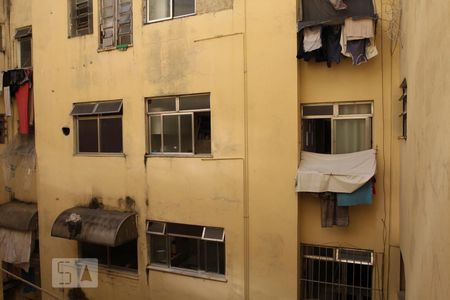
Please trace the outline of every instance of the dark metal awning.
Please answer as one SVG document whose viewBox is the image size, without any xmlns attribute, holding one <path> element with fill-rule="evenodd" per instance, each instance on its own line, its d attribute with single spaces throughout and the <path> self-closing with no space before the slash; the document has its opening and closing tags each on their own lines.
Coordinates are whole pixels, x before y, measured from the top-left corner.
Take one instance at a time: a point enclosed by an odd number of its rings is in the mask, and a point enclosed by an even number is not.
<svg viewBox="0 0 450 300">
<path fill-rule="evenodd" d="M 6 228 L 19 231 L 36 231 L 38 227 L 38 216 L 37 205 L 34 203 L 27 203 L 19 201 L 13 201 L 0 205 L 0 227 Z"/>
<path fill-rule="evenodd" d="M 131 213 L 115 211 L 111 211 L 100 209 L 94 209 L 79 207 L 74 207 L 63 212 L 58 216 L 53 225 L 51 235 L 57 237 L 108 246 L 115 247 L 137 238 L 136 213 Z"/>
</svg>

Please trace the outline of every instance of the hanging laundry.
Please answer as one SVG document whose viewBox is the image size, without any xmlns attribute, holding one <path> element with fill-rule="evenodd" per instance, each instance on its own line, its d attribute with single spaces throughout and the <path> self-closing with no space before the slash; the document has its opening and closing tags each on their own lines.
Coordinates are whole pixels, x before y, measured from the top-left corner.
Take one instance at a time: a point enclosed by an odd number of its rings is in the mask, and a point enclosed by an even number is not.
<svg viewBox="0 0 450 300">
<path fill-rule="evenodd" d="M 352 40 L 347 42 L 347 52 L 351 54 L 353 64 L 355 65 L 359 65 L 368 61 L 368 59 L 366 55 L 366 47 L 369 40 L 367 39 L 364 39 L 360 40 Z"/>
<path fill-rule="evenodd" d="M 8 86 L 6 86 L 3 88 L 4 92 L 4 98 L 5 112 L 5 116 L 9 116 L 8 117 L 12 116 L 11 104 L 10 87 Z"/>
<path fill-rule="evenodd" d="M 378 51 L 376 46 L 375 43 L 374 38 L 370 39 L 366 46 L 366 56 L 369 61 L 371 59 L 378 55 Z"/>
<path fill-rule="evenodd" d="M 330 4 L 331 3 L 335 10 L 342 10 L 347 9 L 348 6 L 345 4 L 343 0 L 329 0 Z"/>
<path fill-rule="evenodd" d="M 347 206 L 364 205 L 368 205 L 372 204 L 373 196 L 373 181 L 369 180 L 368 182 L 354 192 L 352 193 L 337 193 L 336 198 L 337 196 L 337 206 Z"/>
<path fill-rule="evenodd" d="M 338 226 L 344 227 L 349 225 L 349 215 L 348 211 L 349 211 L 348 207 L 343 207 L 337 206 L 336 193 L 323 193 L 319 194 L 321 202 L 321 227 L 331 227 L 335 225 Z"/>
<path fill-rule="evenodd" d="M 321 48 L 322 46 L 321 32 L 321 28 L 322 27 L 318 26 L 317 27 L 305 28 L 304 32 L 303 47 L 305 52 L 310 52 Z"/>
<path fill-rule="evenodd" d="M 341 33 L 341 26 L 337 25 L 332 26 L 324 26 L 322 30 L 322 42 L 324 50 L 327 60 L 327 64 L 330 68 L 332 62 L 339 64 L 341 59 L 340 55 L 341 51 L 340 39 Z"/>
<path fill-rule="evenodd" d="M 373 19 L 359 19 L 355 20 L 352 18 L 346 18 L 344 24 L 343 29 L 343 33 L 347 41 L 352 40 L 356 40 L 368 38 L 374 38 L 374 23 Z"/>
<path fill-rule="evenodd" d="M 29 133 L 29 119 L 28 115 L 29 111 L 28 103 L 29 97 L 29 83 L 27 82 L 21 86 L 18 90 L 16 94 L 16 97 L 19 115 L 19 133 L 24 135 Z"/>
</svg>

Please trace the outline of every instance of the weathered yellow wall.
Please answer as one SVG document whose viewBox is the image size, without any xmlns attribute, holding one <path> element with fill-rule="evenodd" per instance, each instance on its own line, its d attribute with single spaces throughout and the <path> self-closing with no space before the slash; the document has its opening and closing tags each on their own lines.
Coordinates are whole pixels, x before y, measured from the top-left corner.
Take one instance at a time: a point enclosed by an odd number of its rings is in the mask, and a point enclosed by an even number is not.
<svg viewBox="0 0 450 300">
<path fill-rule="evenodd" d="M 407 299 L 450 299 L 450 257 L 449 253 L 450 237 L 448 230 L 450 223 L 448 212 L 450 208 L 450 150 L 450 103 L 448 97 L 450 90 L 450 78 L 448 74 L 450 62 L 447 58 L 450 42 L 448 30 L 450 3 L 444 0 L 430 2 L 426 1 L 403 1 L 402 62 L 402 76 L 408 80 L 408 140 L 402 143 L 401 163 L 401 248 L 405 263 Z"/>
<path fill-rule="evenodd" d="M 249 256 L 250 284 L 249 299 L 297 299 L 298 283 L 297 272 L 298 242 L 297 238 L 298 216 L 298 204 L 294 181 L 298 159 L 298 125 L 296 38 L 296 18 L 297 5 L 295 0 L 284 1 L 270 0 L 263 1 L 248 0 L 246 9 L 247 34 L 247 56 L 248 112 L 247 117 L 248 131 L 248 175 L 250 246 Z"/>
<path fill-rule="evenodd" d="M 31 16 L 31 1 L 24 0 L 12 1 L 3 0 L 1 6 L 0 24 L 3 26 L 3 33 L 4 52 L 0 52 L 0 70 L 5 71 L 10 69 L 14 69 L 18 67 L 18 43 L 14 36 L 17 28 L 31 25 L 32 21 Z M 3 167 L 0 171 L 1 176 L 0 181 L 0 202 L 9 200 L 10 194 L 6 192 L 5 185 L 9 185 L 12 189 L 15 198 L 29 202 L 36 202 L 36 192 L 34 170 L 18 170 L 10 175 L 15 178 L 6 182 Z M 17 107 L 14 97 L 12 99 L 12 116 L 7 118 L 8 133 L 6 142 L 10 143 L 18 133 L 19 121 Z M 4 114 L 4 102 L 2 95 L 0 106 L 0 112 Z M 6 145 L 0 145 L 0 153 L 4 150 Z M 0 164 L 1 168 L 4 165 Z"/>
<path fill-rule="evenodd" d="M 235 1 L 231 9 L 142 26 L 142 1 L 134 1 L 134 45 L 126 51 L 97 52 L 98 42 L 98 7 L 94 4 L 94 35 L 67 39 L 67 2 L 46 0 L 33 7 L 34 55 L 36 97 L 39 101 L 36 106 L 39 202 L 42 276 L 44 288 L 51 288 L 50 266 L 52 257 L 77 257 L 77 243 L 48 236 L 53 222 L 62 210 L 77 205 L 86 205 L 93 196 L 100 198 L 107 208 L 124 209 L 119 199 L 128 196 L 134 198 L 139 216 L 139 275 L 125 280 L 122 275 L 101 272 L 99 289 L 85 291 L 93 299 L 151 298 L 156 299 L 210 299 L 212 294 L 218 299 L 242 299 L 244 295 L 244 200 L 244 86 L 243 1 Z M 211 92 L 213 152 L 212 159 L 151 157 L 144 163 L 145 145 L 145 96 Z M 145 271 L 148 262 L 145 232 L 145 219 L 225 227 L 226 234 L 226 282 L 219 282 L 154 271 Z M 73 102 L 114 99 L 123 99 L 124 157 L 96 157 L 74 156 L 73 121 L 69 114 Z M 71 135 L 67 137 L 60 132 L 64 125 L 72 129 Z"/>
<path fill-rule="evenodd" d="M 384 20 L 377 23 L 376 45 L 379 52 L 378 56 L 367 63 L 359 66 L 353 66 L 350 59 L 343 59 L 339 65 L 333 64 L 330 69 L 323 63 L 307 62 L 299 61 L 298 82 L 299 100 L 300 104 L 363 101 L 373 101 L 374 112 L 373 121 L 373 147 L 377 150 L 376 195 L 372 205 L 349 207 L 350 225 L 347 227 L 321 228 L 320 200 L 303 193 L 299 195 L 299 236 L 301 243 L 368 249 L 384 254 L 385 273 L 380 268 L 378 280 L 384 276 L 383 288 L 388 299 L 395 299 L 398 288 L 398 275 L 399 259 L 397 254 L 399 241 L 398 230 L 398 177 L 393 176 L 399 169 L 398 164 L 394 159 L 398 150 L 397 140 L 398 129 L 393 126 L 397 119 L 398 111 L 392 111 L 393 104 L 397 104 L 399 80 L 398 76 L 394 78 L 393 74 L 399 74 L 396 70 L 398 66 L 398 53 L 392 45 L 387 33 L 390 16 L 385 13 L 389 9 L 387 1 L 378 0 L 377 4 L 379 16 Z M 375 288 L 381 288 L 378 284 Z"/>
</svg>

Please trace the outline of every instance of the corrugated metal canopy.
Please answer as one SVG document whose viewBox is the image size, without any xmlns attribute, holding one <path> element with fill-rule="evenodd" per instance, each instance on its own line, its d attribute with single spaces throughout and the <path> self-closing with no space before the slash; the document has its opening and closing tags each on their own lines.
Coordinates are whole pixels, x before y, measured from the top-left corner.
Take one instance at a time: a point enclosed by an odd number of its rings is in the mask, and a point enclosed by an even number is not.
<svg viewBox="0 0 450 300">
<path fill-rule="evenodd" d="M 4 204 L 0 205 L 0 227 L 6 228 L 19 231 L 33 231 L 37 230 L 38 224 L 38 216 L 37 205 L 34 203 L 27 203 L 19 201 L 12 201 Z"/>
<path fill-rule="evenodd" d="M 115 211 L 111 211 L 100 209 L 94 209 L 79 207 L 74 207 L 63 212 L 58 216 L 53 225 L 51 235 L 55 237 L 59 237 L 69 239 L 112 247 L 119 246 L 127 242 L 137 238 L 136 213 L 131 213 Z M 68 219 L 74 217 L 79 218 L 81 226 L 75 233 L 69 229 L 69 224 Z"/>
</svg>

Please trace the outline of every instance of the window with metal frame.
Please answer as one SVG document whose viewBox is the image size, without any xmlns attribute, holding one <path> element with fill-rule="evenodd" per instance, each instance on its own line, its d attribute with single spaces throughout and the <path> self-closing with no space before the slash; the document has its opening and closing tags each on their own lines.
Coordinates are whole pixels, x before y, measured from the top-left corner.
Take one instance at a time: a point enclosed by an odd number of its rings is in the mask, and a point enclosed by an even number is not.
<svg viewBox="0 0 450 300">
<path fill-rule="evenodd" d="M 337 300 L 342 299 L 354 299 L 367 300 L 377 299 L 381 300 L 383 296 L 382 286 L 380 284 L 380 271 L 383 261 L 383 255 L 369 250 L 341 248 L 334 247 L 302 244 L 300 248 L 301 256 L 301 280 L 300 299 L 304 300 L 309 299 Z"/>
<path fill-rule="evenodd" d="M 127 46 L 132 44 L 132 0 L 100 0 L 100 43 L 99 47 L 102 49 L 123 46 Z"/>
<path fill-rule="evenodd" d="M 20 60 L 19 65 L 22 68 L 30 68 L 32 65 L 32 29 L 31 25 L 26 27 L 20 28 L 16 30 L 15 39 L 18 41 L 19 45 L 19 56 Z"/>
<path fill-rule="evenodd" d="M 73 37 L 80 36 L 93 33 L 93 7 L 92 0 L 69 0 L 69 37 Z"/>
<path fill-rule="evenodd" d="M 148 23 L 171 19 L 185 16 L 194 15 L 196 12 L 196 0 L 146 0 L 147 20 Z"/>
<path fill-rule="evenodd" d="M 359 102 L 355 103 L 343 103 L 304 105 L 302 107 L 302 149 L 305 151 L 327 154 L 336 154 L 349 153 L 371 149 L 372 147 L 372 129 L 373 107 L 372 102 Z"/>
<path fill-rule="evenodd" d="M 225 233 L 223 228 L 210 227 L 202 226 L 152 221 L 147 221 L 147 233 L 149 244 L 150 265 L 175 270 L 185 270 L 201 274 L 214 274 L 225 275 Z"/>
<path fill-rule="evenodd" d="M 71 114 L 74 118 L 76 127 L 76 153 L 123 153 L 122 130 L 122 100 L 111 101 L 88 103 L 80 103 L 74 104 Z"/>
<path fill-rule="evenodd" d="M 137 271 L 138 266 L 137 255 L 137 240 L 133 240 L 122 245 L 115 247 L 111 247 L 82 242 L 79 243 L 80 255 L 81 258 L 94 258 L 98 259 L 98 263 L 108 267 L 132 271 Z"/>
<path fill-rule="evenodd" d="M 196 94 L 194 95 L 188 95 L 168 97 L 148 98 L 147 103 L 148 127 L 148 133 L 149 153 L 161 155 L 188 154 L 211 154 L 211 127 L 210 98 L 210 94 Z"/>
<path fill-rule="evenodd" d="M 402 95 L 399 99 L 402 103 L 402 111 L 399 116 L 402 120 L 402 134 L 400 138 L 406 140 L 407 138 L 407 83 L 406 79 L 404 79 L 400 87 L 402 90 Z"/>
</svg>

